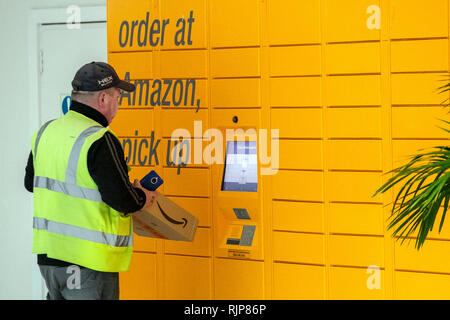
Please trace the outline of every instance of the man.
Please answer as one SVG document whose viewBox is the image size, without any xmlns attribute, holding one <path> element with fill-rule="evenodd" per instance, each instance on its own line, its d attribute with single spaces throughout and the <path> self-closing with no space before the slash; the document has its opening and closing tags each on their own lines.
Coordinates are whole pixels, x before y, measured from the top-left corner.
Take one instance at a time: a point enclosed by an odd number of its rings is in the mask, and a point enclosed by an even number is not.
<svg viewBox="0 0 450 320">
<path fill-rule="evenodd" d="M 33 253 L 38 254 L 38 264 L 49 291 L 46 299 L 119 299 L 118 272 L 128 270 L 132 252 L 132 220 L 130 214 L 152 205 L 156 194 L 143 188 L 137 179 L 132 186 L 129 180 L 128 169 L 121 144 L 115 135 L 107 128 L 117 113 L 121 89 L 130 92 L 136 90 L 133 84 L 120 80 L 112 66 L 101 62 L 92 62 L 81 67 L 77 72 L 72 82 L 72 103 L 66 115 L 46 123 L 32 137 L 32 147 L 26 168 L 25 183 L 26 189 L 34 194 L 33 241 Z"/>
</svg>

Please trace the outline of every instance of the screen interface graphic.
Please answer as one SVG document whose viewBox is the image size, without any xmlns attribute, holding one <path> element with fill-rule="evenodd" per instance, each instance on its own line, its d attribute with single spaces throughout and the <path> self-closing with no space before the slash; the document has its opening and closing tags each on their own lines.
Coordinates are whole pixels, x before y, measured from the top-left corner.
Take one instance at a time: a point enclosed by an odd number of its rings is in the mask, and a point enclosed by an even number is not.
<svg viewBox="0 0 450 320">
<path fill-rule="evenodd" d="M 227 141 L 224 170 L 222 184 L 222 191 L 257 192 L 258 181 L 257 172 L 257 141 Z"/>
</svg>

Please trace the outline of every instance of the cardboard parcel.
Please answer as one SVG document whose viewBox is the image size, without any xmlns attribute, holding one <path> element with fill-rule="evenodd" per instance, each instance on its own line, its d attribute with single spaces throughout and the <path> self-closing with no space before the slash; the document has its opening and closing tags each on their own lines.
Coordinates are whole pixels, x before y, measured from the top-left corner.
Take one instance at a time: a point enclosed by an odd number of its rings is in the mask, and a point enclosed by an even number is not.
<svg viewBox="0 0 450 320">
<path fill-rule="evenodd" d="M 193 241 L 196 231 L 198 223 L 198 219 L 172 201 L 156 191 L 157 196 L 152 206 L 132 214 L 133 222 L 133 231 L 137 234 L 141 236 L 156 238 L 161 238 L 170 240 L 189 241 Z"/>
</svg>

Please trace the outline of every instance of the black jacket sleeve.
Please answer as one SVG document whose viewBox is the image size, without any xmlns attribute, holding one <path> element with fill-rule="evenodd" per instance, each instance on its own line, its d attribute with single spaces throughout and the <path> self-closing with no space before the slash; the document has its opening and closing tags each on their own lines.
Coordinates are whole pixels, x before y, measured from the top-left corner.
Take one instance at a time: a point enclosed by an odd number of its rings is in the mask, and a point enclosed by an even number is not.
<svg viewBox="0 0 450 320">
<path fill-rule="evenodd" d="M 25 174 L 24 183 L 26 190 L 30 191 L 28 192 L 33 192 L 34 179 L 34 175 L 33 156 L 31 150 L 30 152 L 25 170 Z"/>
<path fill-rule="evenodd" d="M 93 143 L 88 152 L 88 169 L 90 174 L 97 186 L 104 202 L 114 209 L 125 214 L 132 213 L 142 209 L 146 201 L 146 195 L 141 189 L 133 187 L 129 180 L 127 165 L 125 161 L 122 147 L 119 141 L 111 133 L 107 132 L 102 138 Z M 33 192 L 34 176 L 34 169 L 32 152 L 30 153 L 25 170 L 24 186 L 29 192 Z"/>
<path fill-rule="evenodd" d="M 146 201 L 146 195 L 141 189 L 133 187 L 129 180 L 128 169 L 121 144 L 113 134 L 106 132 L 102 138 L 93 143 L 88 152 L 88 169 L 91 176 L 98 187 L 101 195 L 104 202 L 117 211 L 124 213 L 132 213 L 142 209 Z"/>
</svg>

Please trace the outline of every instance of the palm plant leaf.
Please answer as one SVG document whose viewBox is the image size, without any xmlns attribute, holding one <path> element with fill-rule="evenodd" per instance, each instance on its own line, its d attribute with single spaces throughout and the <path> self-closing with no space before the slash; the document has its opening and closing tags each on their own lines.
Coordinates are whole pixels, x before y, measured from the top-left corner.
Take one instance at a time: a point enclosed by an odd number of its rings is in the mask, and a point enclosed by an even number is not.
<svg viewBox="0 0 450 320">
<path fill-rule="evenodd" d="M 448 82 L 444 85 L 438 88 L 437 90 L 442 90 L 438 92 L 440 93 L 444 93 L 450 90 L 450 85 L 449 78 L 448 80 L 449 75 L 445 75 L 446 79 L 442 79 L 438 81 L 444 81 Z M 449 101 L 449 98 L 447 98 L 440 104 L 443 104 L 448 101 Z M 447 106 L 449 105 L 447 104 L 446 104 Z"/>
<path fill-rule="evenodd" d="M 393 234 L 404 242 L 407 238 L 417 231 L 417 236 L 415 246 L 418 250 L 422 246 L 428 234 L 433 228 L 440 207 L 444 204 L 444 209 L 439 226 L 439 232 L 441 232 L 450 199 L 450 148 L 446 146 L 432 147 L 432 151 L 421 153 L 412 157 L 412 159 L 406 164 L 389 172 L 394 174 L 384 185 L 377 190 L 374 196 L 379 193 L 383 193 L 402 182 L 404 182 L 394 201 L 388 229 L 394 229 Z"/>
<path fill-rule="evenodd" d="M 379 188 L 373 196 L 385 192 L 402 183 L 403 184 L 396 196 L 393 204 L 388 230 L 393 229 L 393 236 L 401 240 L 402 243 L 417 231 L 415 246 L 419 250 L 423 245 L 429 232 L 432 231 L 438 212 L 443 204 L 443 211 L 439 225 L 439 233 L 442 229 L 450 201 L 450 147 L 446 146 L 432 147 L 432 151 L 420 153 L 412 157 L 408 163 L 387 173 L 393 175 L 386 183 Z M 447 82 L 438 88 L 439 93 L 443 93 L 450 92 L 450 74 L 446 74 L 442 80 Z M 440 128 L 450 134 L 450 121 L 442 120 L 446 125 Z M 444 106 L 449 106 L 447 97 L 441 104 Z"/>
</svg>

